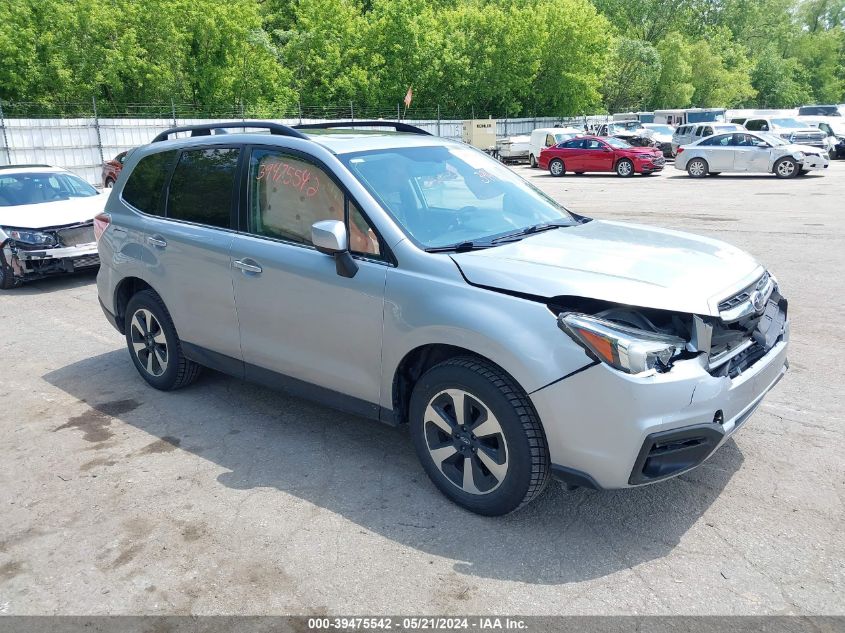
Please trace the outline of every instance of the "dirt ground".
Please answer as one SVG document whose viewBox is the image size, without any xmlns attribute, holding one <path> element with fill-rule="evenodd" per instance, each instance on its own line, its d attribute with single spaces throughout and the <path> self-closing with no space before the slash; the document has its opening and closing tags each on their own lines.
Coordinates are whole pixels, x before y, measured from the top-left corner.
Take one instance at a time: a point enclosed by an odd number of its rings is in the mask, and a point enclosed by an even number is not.
<svg viewBox="0 0 845 633">
<path fill-rule="evenodd" d="M 792 323 L 791 370 L 739 434 L 699 469 L 670 481 L 633 491 L 566 491 L 556 484 L 526 510 L 497 520 L 475 516 L 452 505 L 429 483 L 415 457 L 407 434 L 209 371 L 191 388 L 162 395 L 138 377 L 119 334 L 108 325 L 98 307 L 93 274 L 49 280 L 0 294 L 0 456 L 0 614 L 412 614 L 416 613 L 579 614 L 845 614 L 843 369 L 845 274 L 845 161 L 838 161 L 825 173 L 782 182 L 771 177 L 727 176 L 693 181 L 671 167 L 654 177 L 572 176 L 556 179 L 538 170 L 515 168 L 542 189 L 582 214 L 683 229 L 727 240 L 753 253 L 776 274 L 789 301 Z"/>
</svg>

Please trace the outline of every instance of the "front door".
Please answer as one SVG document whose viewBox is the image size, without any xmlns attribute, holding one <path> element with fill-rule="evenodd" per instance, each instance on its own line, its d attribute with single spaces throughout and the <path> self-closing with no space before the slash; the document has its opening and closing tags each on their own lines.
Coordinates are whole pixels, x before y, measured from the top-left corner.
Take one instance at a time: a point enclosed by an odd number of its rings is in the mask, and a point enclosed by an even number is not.
<svg viewBox="0 0 845 633">
<path fill-rule="evenodd" d="M 246 230 L 236 235 L 232 248 L 232 274 L 246 375 L 281 387 L 315 385 L 352 398 L 349 402 L 334 402 L 338 407 L 357 403 L 372 410 L 352 409 L 362 413 L 374 413 L 380 396 L 381 372 L 381 346 L 386 272 L 388 265 L 383 255 L 383 245 L 362 214 L 326 171 L 306 157 L 277 149 L 253 148 L 247 176 Z M 311 245 L 311 224 L 326 219 L 345 220 L 349 234 L 350 248 L 359 268 L 352 279 L 338 274 L 334 257 L 319 252 Z"/>
<path fill-rule="evenodd" d="M 733 135 L 734 143 L 734 170 L 748 172 L 769 172 L 770 148 L 769 144 L 754 135 L 743 133 L 737 133 Z"/>
<path fill-rule="evenodd" d="M 597 139 L 586 139 L 583 144 L 584 150 L 583 149 L 584 163 L 587 171 L 613 171 L 614 153 L 608 145 Z"/>
</svg>

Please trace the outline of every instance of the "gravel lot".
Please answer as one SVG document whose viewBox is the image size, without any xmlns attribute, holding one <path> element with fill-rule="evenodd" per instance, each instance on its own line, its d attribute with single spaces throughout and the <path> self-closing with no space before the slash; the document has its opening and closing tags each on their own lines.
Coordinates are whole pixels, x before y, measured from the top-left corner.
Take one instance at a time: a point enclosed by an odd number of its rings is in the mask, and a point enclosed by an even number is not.
<svg viewBox="0 0 845 633">
<path fill-rule="evenodd" d="M 724 239 L 751 251 L 776 273 L 789 300 L 792 323 L 791 370 L 742 431 L 701 468 L 669 482 L 627 492 L 566 491 L 555 484 L 526 510 L 502 519 L 481 518 L 458 509 L 435 490 L 419 467 L 406 433 L 210 372 L 185 391 L 162 395 L 146 386 L 132 366 L 122 339 L 101 316 L 92 275 L 44 281 L 0 295 L 0 352 L 4 361 L 0 397 L 0 614 L 278 614 L 465 613 L 530 614 L 845 614 L 845 578 L 843 382 L 843 301 L 845 161 L 838 161 L 825 173 L 782 182 L 772 177 L 728 176 L 695 181 L 670 167 L 661 175 L 624 180 L 612 175 L 553 178 L 538 170 L 515 169 L 581 214 L 684 229 Z"/>
</svg>

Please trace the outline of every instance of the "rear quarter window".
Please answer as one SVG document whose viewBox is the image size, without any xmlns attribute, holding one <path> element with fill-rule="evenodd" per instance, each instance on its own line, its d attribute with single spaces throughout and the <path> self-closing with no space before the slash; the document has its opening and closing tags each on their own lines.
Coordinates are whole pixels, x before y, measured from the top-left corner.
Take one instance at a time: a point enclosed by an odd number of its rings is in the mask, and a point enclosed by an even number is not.
<svg viewBox="0 0 845 633">
<path fill-rule="evenodd" d="M 174 150 L 148 155 L 139 161 L 128 178 L 121 195 L 123 200 L 141 212 L 153 215 L 163 215 L 164 210 L 163 199 L 163 190 L 168 176 L 175 162 L 178 152 Z"/>
<path fill-rule="evenodd" d="M 207 149 L 186 150 L 182 152 L 170 183 L 167 207 L 167 218 L 175 219 L 223 228 L 231 228 L 232 222 L 233 198 L 239 154 L 239 150 L 234 148 L 215 148 Z"/>
</svg>

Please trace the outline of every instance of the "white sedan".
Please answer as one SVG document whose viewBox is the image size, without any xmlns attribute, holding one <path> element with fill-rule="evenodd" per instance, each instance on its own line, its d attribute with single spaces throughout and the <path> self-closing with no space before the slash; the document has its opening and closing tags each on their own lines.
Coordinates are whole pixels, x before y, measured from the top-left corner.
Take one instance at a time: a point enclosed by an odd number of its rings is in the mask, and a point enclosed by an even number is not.
<svg viewBox="0 0 845 633">
<path fill-rule="evenodd" d="M 773 173 L 780 178 L 790 178 L 811 170 L 826 169 L 830 163 L 823 149 L 789 143 L 777 135 L 755 132 L 733 132 L 713 135 L 691 144 L 679 147 L 674 168 L 686 171 L 692 177 L 714 176 L 724 172 L 754 172 Z"/>
<path fill-rule="evenodd" d="M 0 167 L 0 289 L 8 289 L 27 281 L 54 274 L 73 272 L 74 270 L 98 266 L 99 262 L 93 224 L 94 217 L 102 212 L 106 198 L 84 180 L 65 170 L 44 165 Z"/>
</svg>

